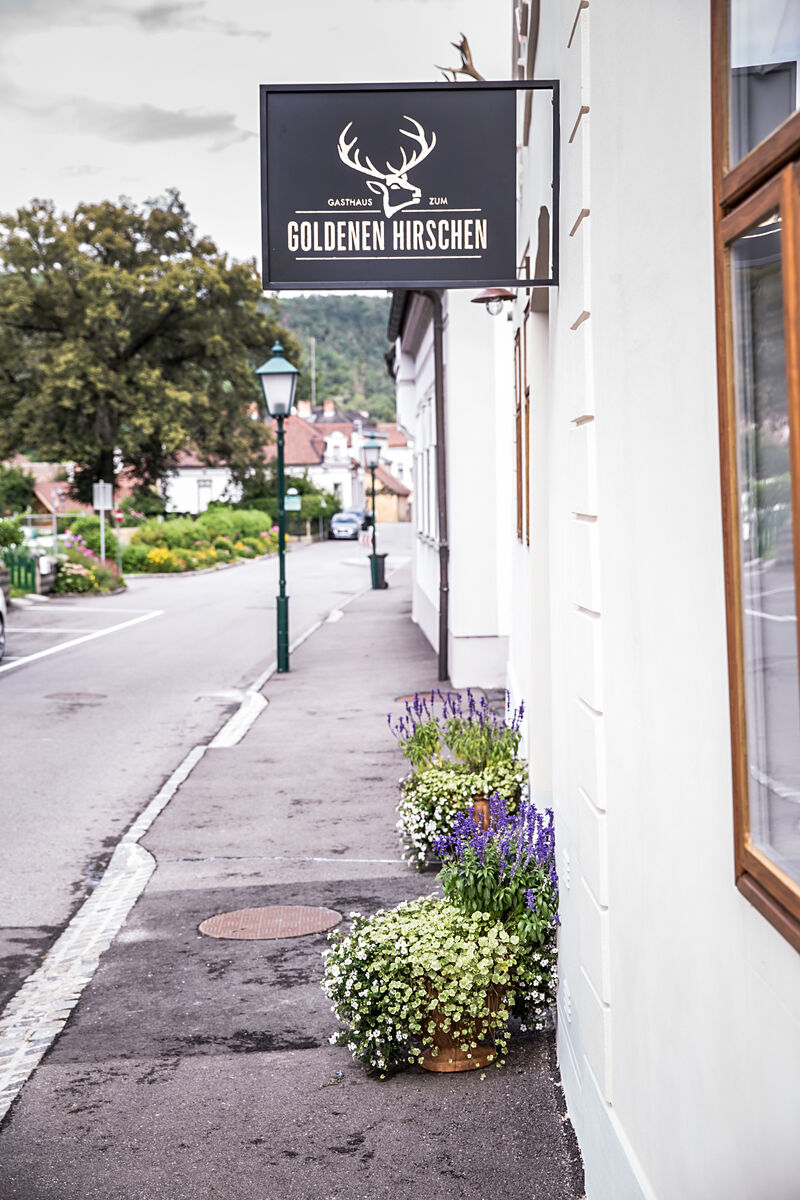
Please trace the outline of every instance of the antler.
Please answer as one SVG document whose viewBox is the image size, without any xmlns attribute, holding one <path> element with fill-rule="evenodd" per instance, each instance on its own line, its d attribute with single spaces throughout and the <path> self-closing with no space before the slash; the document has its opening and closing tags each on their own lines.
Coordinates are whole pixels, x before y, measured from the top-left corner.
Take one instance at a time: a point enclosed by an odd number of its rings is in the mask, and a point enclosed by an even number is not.
<svg viewBox="0 0 800 1200">
<path fill-rule="evenodd" d="M 413 153 L 409 160 L 404 147 L 400 147 L 403 160 L 401 166 L 397 168 L 393 167 L 387 160 L 386 165 L 390 172 L 400 175 L 406 174 L 409 170 L 427 157 L 436 145 L 436 135 L 433 131 L 429 143 L 424 130 L 419 122 L 405 114 L 404 118 L 416 127 L 416 132 L 399 129 L 400 134 L 419 143 L 420 150 Z"/>
<path fill-rule="evenodd" d="M 452 82 L 455 82 L 455 78 L 457 74 L 465 74 L 479 81 L 485 81 L 485 77 L 480 74 L 474 66 L 467 37 L 462 32 L 460 44 L 450 43 L 459 53 L 461 57 L 461 66 L 457 68 L 443 68 L 437 65 L 437 69 L 441 70 L 447 78 L 447 72 L 451 73 L 453 77 Z"/>
<path fill-rule="evenodd" d="M 338 153 L 343 163 L 356 170 L 366 175 L 385 180 L 385 173 L 377 169 L 371 161 L 369 157 L 365 157 L 365 165 L 360 162 L 360 150 L 356 150 L 354 156 L 350 157 L 350 152 L 357 142 L 357 135 L 348 143 L 345 138 L 352 124 L 352 120 L 341 132 L 338 144 Z"/>
</svg>

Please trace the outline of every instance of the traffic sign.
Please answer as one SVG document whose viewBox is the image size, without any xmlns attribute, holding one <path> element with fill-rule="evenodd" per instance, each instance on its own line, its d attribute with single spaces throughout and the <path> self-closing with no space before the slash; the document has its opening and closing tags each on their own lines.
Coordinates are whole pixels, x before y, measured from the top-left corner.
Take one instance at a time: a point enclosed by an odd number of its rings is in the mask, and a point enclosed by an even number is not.
<svg viewBox="0 0 800 1200">
<path fill-rule="evenodd" d="M 93 508 L 98 511 L 110 510 L 113 506 L 113 489 L 111 484 L 101 481 L 93 484 Z"/>
</svg>

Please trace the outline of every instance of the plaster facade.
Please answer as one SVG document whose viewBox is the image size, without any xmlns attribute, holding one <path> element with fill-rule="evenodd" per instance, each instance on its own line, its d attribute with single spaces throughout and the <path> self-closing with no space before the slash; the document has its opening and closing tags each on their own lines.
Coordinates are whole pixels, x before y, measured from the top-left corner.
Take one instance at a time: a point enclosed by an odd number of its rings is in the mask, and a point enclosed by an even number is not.
<svg viewBox="0 0 800 1200">
<path fill-rule="evenodd" d="M 446 294 L 445 371 L 451 597 L 451 678 L 454 685 L 509 686 L 513 703 L 526 700 L 532 797 L 555 808 L 561 899 L 558 1051 L 566 1098 L 584 1158 L 588 1200 L 791 1200 L 800 1193 L 800 1150 L 795 1127 L 800 1098 L 800 956 L 735 887 L 730 723 L 717 400 L 708 6 L 685 0 L 663 6 L 537 3 L 535 77 L 561 79 L 561 283 L 548 294 L 519 292 L 510 322 L 469 310 L 470 292 Z M 399 418 L 415 432 L 417 519 L 413 616 L 435 646 L 438 620 L 436 530 L 423 510 L 436 482 L 428 479 L 432 385 L 430 306 L 409 304 L 397 354 Z M 523 453 L 530 494 L 528 535 L 516 537 L 513 336 L 525 327 L 531 416 Z M 544 176 L 536 122 L 519 158 L 519 257 L 535 252 Z"/>
</svg>

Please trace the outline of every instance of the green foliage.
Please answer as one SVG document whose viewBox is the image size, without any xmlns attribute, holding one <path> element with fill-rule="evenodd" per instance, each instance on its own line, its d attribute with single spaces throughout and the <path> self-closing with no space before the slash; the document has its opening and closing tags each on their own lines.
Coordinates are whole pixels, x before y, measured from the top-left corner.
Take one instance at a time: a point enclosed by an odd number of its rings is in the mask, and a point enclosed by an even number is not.
<svg viewBox="0 0 800 1200">
<path fill-rule="evenodd" d="M 335 931 L 329 936 L 334 948 L 328 951 L 323 987 L 332 1004 L 335 1015 L 348 1027 L 331 1037 L 333 1042 L 347 1045 L 355 1057 L 384 1077 L 389 1069 L 421 1059 L 425 1047 L 432 1045 L 438 1020 L 469 1055 L 479 1042 L 494 1039 L 497 1059 L 503 1059 L 509 1037 L 505 1025 L 513 1002 L 516 948 L 511 935 L 485 912 L 468 915 L 440 898 L 426 897 L 378 912 L 368 919 L 355 913 L 350 935 Z M 494 1009 L 486 1002 L 491 995 L 502 996 L 502 1002 Z"/>
<path fill-rule="evenodd" d="M 80 537 L 70 546 L 65 556 L 58 560 L 54 590 L 55 594 L 94 593 L 106 593 L 125 586 L 124 580 L 110 563 L 100 561 Z"/>
<path fill-rule="evenodd" d="M 164 514 L 164 501 L 160 494 L 152 488 L 135 489 L 129 496 L 123 499 L 119 506 L 124 515 L 124 522 L 126 526 L 137 526 L 147 518 Z"/>
<path fill-rule="evenodd" d="M 160 521 L 155 518 L 144 522 L 132 533 L 130 544 L 123 550 L 123 567 L 130 572 L 181 572 L 212 567 L 239 557 L 247 558 L 274 552 L 278 540 L 263 512 L 222 508 L 211 508 L 197 518 L 174 518 Z"/>
<path fill-rule="evenodd" d="M 71 518 L 68 533 L 74 537 L 81 538 L 95 556 L 100 554 L 100 516 L 85 515 Z M 117 538 L 109 522 L 106 520 L 105 541 L 105 550 L 106 558 L 116 559 L 118 551 Z"/>
<path fill-rule="evenodd" d="M 311 399 L 311 363 L 310 336 L 316 338 L 316 398 L 320 405 L 326 397 L 337 400 L 341 406 L 366 411 L 376 420 L 393 422 L 396 418 L 395 387 L 387 372 L 384 357 L 389 346 L 386 333 L 391 299 L 381 296 L 334 295 L 283 297 L 278 301 L 280 319 L 297 337 L 302 347 L 304 371 L 298 382 L 298 399 Z"/>
<path fill-rule="evenodd" d="M 78 481 L 114 480 L 118 458 L 145 486 L 163 480 L 178 450 L 191 443 L 204 458 L 225 460 L 237 477 L 246 475 L 262 453 L 265 427 L 250 414 L 261 398 L 253 368 L 267 357 L 274 338 L 279 335 L 290 360 L 299 358 L 298 342 L 278 325 L 274 301 L 264 302 L 255 263 L 232 264 L 210 239 L 198 236 L 178 192 L 138 207 L 127 201 L 80 204 L 72 215 L 57 214 L 52 202 L 40 201 L 0 219 L 0 256 L 5 271 L 0 278 L 0 457 L 25 447 L 48 459 L 76 461 Z"/>
<path fill-rule="evenodd" d="M 24 544 L 24 533 L 22 528 L 18 521 L 13 519 L 0 519 L 0 548 L 20 546 Z"/>
<path fill-rule="evenodd" d="M 32 505 L 34 498 L 35 480 L 33 474 L 26 472 L 20 467 L 4 467 L 0 464 L 0 513 L 11 514 L 22 513 Z"/>
<path fill-rule="evenodd" d="M 447 758 L 460 762 L 473 772 L 479 772 L 487 767 L 514 763 L 520 744 L 524 706 L 510 714 L 509 721 L 497 714 L 484 696 L 478 700 L 469 688 L 465 693 L 434 690 L 429 693 L 416 693 L 412 700 L 405 701 L 405 713 L 393 723 L 391 713 L 387 717 L 390 729 L 397 738 L 405 756 L 415 768 L 433 765 Z"/>
<path fill-rule="evenodd" d="M 516 759 L 510 762 L 502 762 L 479 771 L 470 771 L 464 764 L 442 761 L 416 769 L 401 784 L 401 797 L 398 807 L 399 819 L 397 825 L 405 845 L 403 858 L 422 871 L 433 858 L 433 841 L 450 832 L 455 815 L 468 811 L 474 797 L 496 794 L 506 801 L 509 812 L 515 812 L 526 790 L 528 770 L 526 760 Z"/>
</svg>

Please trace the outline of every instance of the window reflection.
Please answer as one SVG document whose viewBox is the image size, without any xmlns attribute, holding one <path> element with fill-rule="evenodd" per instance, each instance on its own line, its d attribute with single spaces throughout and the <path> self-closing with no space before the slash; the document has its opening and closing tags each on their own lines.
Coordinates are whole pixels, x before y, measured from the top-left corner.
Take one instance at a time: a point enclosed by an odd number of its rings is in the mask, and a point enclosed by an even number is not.
<svg viewBox="0 0 800 1200">
<path fill-rule="evenodd" d="M 790 480 L 789 436 L 784 339 L 780 220 L 775 215 L 731 245 L 740 512 L 740 522 L 750 841 L 789 876 L 800 883 L 800 714 Z"/>
<path fill-rule="evenodd" d="M 798 63 L 800 56 L 800 4 L 795 0 L 731 0 L 730 53 L 730 166 L 734 164 L 772 132 L 800 106 Z"/>
</svg>

